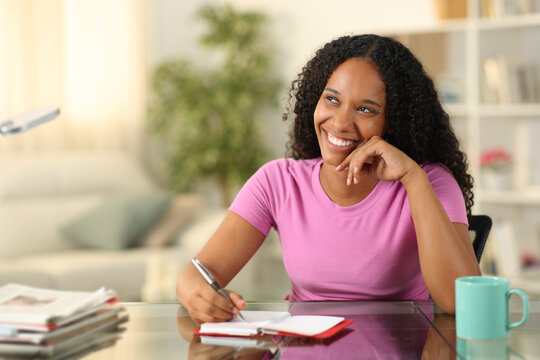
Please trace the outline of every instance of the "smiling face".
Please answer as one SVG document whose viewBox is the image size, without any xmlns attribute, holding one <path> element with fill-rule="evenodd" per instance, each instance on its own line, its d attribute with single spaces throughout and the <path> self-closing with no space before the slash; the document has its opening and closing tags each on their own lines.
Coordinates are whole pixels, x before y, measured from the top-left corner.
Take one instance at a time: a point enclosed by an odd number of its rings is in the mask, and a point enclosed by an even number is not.
<svg viewBox="0 0 540 360">
<path fill-rule="evenodd" d="M 328 80 L 314 112 L 314 124 L 322 156 L 324 163 L 335 166 L 339 165 L 353 150 L 374 136 L 383 136 L 386 122 L 385 117 L 386 99 L 385 86 L 375 66 L 360 58 L 350 58 L 337 67 Z"/>
</svg>

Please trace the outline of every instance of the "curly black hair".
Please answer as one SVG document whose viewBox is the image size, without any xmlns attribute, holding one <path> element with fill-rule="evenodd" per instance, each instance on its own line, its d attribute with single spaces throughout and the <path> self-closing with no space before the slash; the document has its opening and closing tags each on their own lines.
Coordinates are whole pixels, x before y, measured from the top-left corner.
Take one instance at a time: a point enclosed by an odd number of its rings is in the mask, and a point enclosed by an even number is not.
<svg viewBox="0 0 540 360">
<path fill-rule="evenodd" d="M 474 203 L 473 186 L 473 178 L 468 172 L 468 166 L 465 153 L 460 150 L 458 140 L 451 126 L 448 114 L 443 110 L 439 97 L 432 80 L 426 73 L 422 65 L 406 46 L 393 39 L 372 34 L 352 36 L 343 36 L 324 45 L 302 69 L 297 78 L 292 82 L 287 106 L 282 120 L 292 120 L 287 147 L 288 151 L 287 155 L 297 159 L 309 159 L 321 156 L 313 120 L 314 111 L 328 79 L 339 65 L 351 58 L 362 58 L 375 66 L 378 70 L 385 84 L 386 96 L 386 113 L 387 131 L 383 139 L 404 152 L 419 164 L 440 162 L 450 170 L 460 186 L 469 216 Z"/>
</svg>

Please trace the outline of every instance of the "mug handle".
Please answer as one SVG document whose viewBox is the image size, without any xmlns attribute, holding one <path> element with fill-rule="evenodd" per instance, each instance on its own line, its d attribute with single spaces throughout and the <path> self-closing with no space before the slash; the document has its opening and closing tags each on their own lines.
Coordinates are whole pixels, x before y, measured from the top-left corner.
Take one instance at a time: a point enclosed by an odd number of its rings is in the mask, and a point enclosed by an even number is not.
<svg viewBox="0 0 540 360">
<path fill-rule="evenodd" d="M 511 288 L 507 293 L 507 298 L 509 299 L 511 294 L 516 294 L 520 296 L 522 300 L 523 304 L 523 315 L 521 320 L 517 322 L 510 323 L 507 325 L 508 329 L 509 329 L 520 326 L 526 322 L 529 316 L 529 300 L 527 295 L 523 290 L 519 289 Z"/>
</svg>

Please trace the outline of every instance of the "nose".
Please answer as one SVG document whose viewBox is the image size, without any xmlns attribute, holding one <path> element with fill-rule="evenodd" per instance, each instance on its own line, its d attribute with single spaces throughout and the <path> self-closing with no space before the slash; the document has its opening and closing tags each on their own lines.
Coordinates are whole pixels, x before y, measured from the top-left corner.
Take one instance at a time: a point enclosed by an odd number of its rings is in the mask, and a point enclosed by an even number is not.
<svg viewBox="0 0 540 360">
<path fill-rule="evenodd" d="M 340 130 L 348 130 L 353 126 L 354 120 L 353 115 L 350 110 L 346 108 L 342 108 L 334 114 L 332 124 L 335 129 Z"/>
</svg>

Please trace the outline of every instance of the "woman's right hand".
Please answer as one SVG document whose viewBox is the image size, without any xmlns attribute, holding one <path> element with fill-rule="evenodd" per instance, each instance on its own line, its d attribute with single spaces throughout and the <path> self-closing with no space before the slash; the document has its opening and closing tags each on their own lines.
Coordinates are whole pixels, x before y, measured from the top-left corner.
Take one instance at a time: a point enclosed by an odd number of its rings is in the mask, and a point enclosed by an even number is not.
<svg viewBox="0 0 540 360">
<path fill-rule="evenodd" d="M 217 292 L 207 283 L 203 281 L 195 285 L 189 293 L 184 299 L 183 304 L 193 320 L 200 324 L 206 322 L 217 322 L 228 321 L 238 314 L 240 309 L 244 309 L 247 305 L 241 295 L 229 290 L 223 290 L 229 295 L 235 306 L 231 304 L 221 295 Z"/>
<path fill-rule="evenodd" d="M 249 260 L 264 241 L 265 235 L 238 214 L 228 211 L 224 219 L 216 231 L 202 249 L 196 254 L 196 258 L 202 262 L 212 274 L 220 285 L 226 286 Z M 233 306 L 207 283 L 190 261 L 179 275 L 176 287 L 176 292 L 179 302 L 186 308 L 193 320 L 199 323 L 208 322 L 218 322 L 231 320 L 239 311 L 247 306 L 241 295 L 225 289 L 233 302 Z"/>
</svg>

